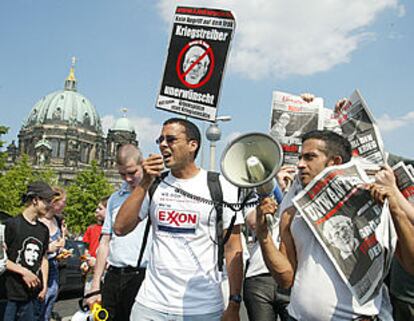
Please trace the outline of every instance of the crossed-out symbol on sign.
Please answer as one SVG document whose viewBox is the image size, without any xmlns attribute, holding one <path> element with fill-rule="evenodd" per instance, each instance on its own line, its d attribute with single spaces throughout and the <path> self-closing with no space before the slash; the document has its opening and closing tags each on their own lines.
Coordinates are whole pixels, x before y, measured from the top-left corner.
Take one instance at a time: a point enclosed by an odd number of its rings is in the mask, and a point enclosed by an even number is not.
<svg viewBox="0 0 414 321">
<path fill-rule="evenodd" d="M 213 51 L 209 44 L 201 40 L 194 40 L 185 45 L 179 54 L 176 65 L 176 69 L 178 77 L 185 86 L 189 88 L 199 88 L 208 82 L 213 72 L 215 63 Z"/>
</svg>

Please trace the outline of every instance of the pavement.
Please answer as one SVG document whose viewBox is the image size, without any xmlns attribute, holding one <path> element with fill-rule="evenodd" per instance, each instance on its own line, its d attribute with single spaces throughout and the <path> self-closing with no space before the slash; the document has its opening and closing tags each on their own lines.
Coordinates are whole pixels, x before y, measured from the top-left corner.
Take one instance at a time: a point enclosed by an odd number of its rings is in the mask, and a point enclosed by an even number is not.
<svg viewBox="0 0 414 321">
<path fill-rule="evenodd" d="M 67 299 L 63 299 L 56 302 L 54 308 L 54 312 L 56 312 L 59 314 L 60 318 L 54 319 L 51 320 L 54 321 L 70 321 L 73 314 L 79 309 L 79 305 L 78 304 L 79 298 L 69 298 Z M 248 321 L 246 310 L 243 304 L 240 310 L 241 321 Z"/>
</svg>

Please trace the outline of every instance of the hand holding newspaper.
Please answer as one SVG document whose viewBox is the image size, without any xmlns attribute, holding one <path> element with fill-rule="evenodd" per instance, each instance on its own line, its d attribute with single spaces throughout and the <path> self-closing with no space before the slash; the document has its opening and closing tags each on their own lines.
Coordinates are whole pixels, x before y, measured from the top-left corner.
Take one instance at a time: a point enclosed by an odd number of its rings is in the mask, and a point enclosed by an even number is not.
<svg viewBox="0 0 414 321">
<path fill-rule="evenodd" d="M 356 163 L 351 161 L 343 165 L 328 167 L 317 176 L 293 199 L 293 203 L 311 230 L 333 264 L 343 280 L 360 304 L 365 303 L 378 293 L 384 278 L 388 271 L 396 244 L 396 234 L 386 201 L 383 207 L 374 201 L 365 185 L 372 182 L 365 173 Z"/>
</svg>

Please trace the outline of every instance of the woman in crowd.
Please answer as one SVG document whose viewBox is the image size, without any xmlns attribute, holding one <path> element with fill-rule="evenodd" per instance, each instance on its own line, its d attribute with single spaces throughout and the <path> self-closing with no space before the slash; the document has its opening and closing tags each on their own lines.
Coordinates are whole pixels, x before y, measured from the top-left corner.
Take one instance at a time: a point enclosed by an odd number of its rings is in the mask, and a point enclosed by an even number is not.
<svg viewBox="0 0 414 321">
<path fill-rule="evenodd" d="M 53 199 L 51 203 L 51 207 L 46 216 L 39 220 L 48 227 L 50 236 L 49 242 L 48 255 L 49 266 L 48 285 L 46 296 L 44 301 L 40 303 L 40 316 L 39 321 L 47 321 L 50 319 L 53 307 L 58 295 L 59 284 L 59 276 L 57 256 L 65 244 L 65 237 L 66 229 L 63 221 L 62 214 L 63 210 L 66 205 L 66 194 L 64 190 L 58 186 L 53 189 L 58 193 Z"/>
</svg>

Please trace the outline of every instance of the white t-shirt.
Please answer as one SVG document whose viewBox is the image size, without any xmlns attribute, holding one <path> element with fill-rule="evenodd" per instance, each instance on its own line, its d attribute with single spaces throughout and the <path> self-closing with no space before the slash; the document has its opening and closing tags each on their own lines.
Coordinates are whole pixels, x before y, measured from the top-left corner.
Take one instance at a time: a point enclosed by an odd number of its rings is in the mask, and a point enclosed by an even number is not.
<svg viewBox="0 0 414 321">
<path fill-rule="evenodd" d="M 358 304 L 358 303 L 347 286 L 343 281 L 321 246 L 301 216 L 297 212 L 293 220 L 291 227 L 291 232 L 294 240 L 298 265 L 296 271 L 294 283 L 291 293 L 290 303 L 288 307 L 288 311 L 290 315 L 298 320 L 315 321 L 325 321 L 338 320 L 348 321 L 361 315 L 376 315 L 380 312 L 382 298 L 381 293 L 374 298 L 363 305 Z"/>
<path fill-rule="evenodd" d="M 153 231 L 153 242 L 146 276 L 135 301 L 149 308 L 162 312 L 183 315 L 206 314 L 223 310 L 223 298 L 221 293 L 220 284 L 222 277 L 217 267 L 216 225 L 216 212 L 213 205 L 207 204 L 182 195 L 161 181 L 154 194 L 150 205 L 150 209 Z M 201 169 L 195 177 L 188 179 L 177 179 L 170 174 L 164 179 L 167 183 L 180 188 L 187 192 L 210 200 L 211 196 L 207 186 L 207 172 Z M 221 176 L 220 177 L 224 200 L 234 204 L 237 200 L 237 189 Z M 224 228 L 228 227 L 235 212 L 223 206 L 223 224 Z M 140 217 L 144 218 L 148 212 L 148 204 L 149 200 L 147 195 L 142 206 Z M 235 224 L 243 224 L 243 219 L 239 213 Z"/>
<path fill-rule="evenodd" d="M 249 264 L 246 273 L 245 277 L 247 278 L 259 275 L 264 274 L 270 273 L 268 269 L 265 264 L 260 246 L 259 242 L 257 240 L 253 246 L 250 252 Z M 279 248 L 280 239 L 279 238 L 279 219 L 276 215 L 272 231 L 272 239 L 277 249 Z"/>
</svg>

